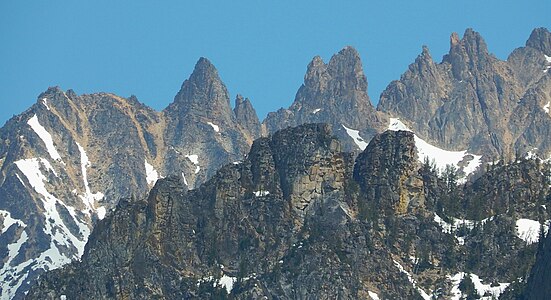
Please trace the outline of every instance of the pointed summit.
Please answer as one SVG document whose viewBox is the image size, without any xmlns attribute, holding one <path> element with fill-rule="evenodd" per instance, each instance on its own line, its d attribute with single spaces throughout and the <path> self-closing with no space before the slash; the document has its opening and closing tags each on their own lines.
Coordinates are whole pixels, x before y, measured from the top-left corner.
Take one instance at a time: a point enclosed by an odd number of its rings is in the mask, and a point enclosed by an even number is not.
<svg viewBox="0 0 551 300">
<path fill-rule="evenodd" d="M 350 66 L 354 66 L 353 70 L 356 71 L 362 68 L 361 63 L 361 59 L 359 54 L 355 48 L 351 46 L 347 46 L 331 57 L 329 64 L 330 67 L 340 67 L 346 64 L 349 67 L 340 71 L 345 71 L 350 70 Z"/>
<path fill-rule="evenodd" d="M 320 56 L 315 56 L 312 60 L 307 67 L 307 71 L 304 78 L 304 85 L 314 89 L 321 89 L 325 87 L 329 76 L 327 73 L 327 66 L 324 62 Z"/>
<path fill-rule="evenodd" d="M 356 49 L 348 45 L 336 54 L 332 56 L 328 64 L 325 64 L 320 56 L 315 56 L 309 64 L 307 70 L 304 81 L 304 85 L 311 89 L 325 89 L 329 86 L 332 90 L 341 90 L 339 91 L 353 90 L 367 92 L 367 80 L 364 74 L 360 56 Z"/>
<path fill-rule="evenodd" d="M 367 79 L 364 73 L 360 56 L 356 49 L 350 46 L 347 46 L 331 58 L 328 64 L 328 73 L 339 83 L 337 88 L 344 90 L 348 90 L 352 89 L 358 91 L 367 92 Z"/>
<path fill-rule="evenodd" d="M 529 38 L 526 43 L 526 46 L 539 50 L 545 53 L 546 55 L 551 56 L 551 34 L 548 29 L 541 27 L 542 28 L 537 28 L 533 30 Z"/>
<path fill-rule="evenodd" d="M 261 136 L 261 125 L 256 112 L 248 98 L 244 98 L 238 94 L 235 100 L 235 104 L 234 113 L 236 117 L 237 121 L 244 129 L 248 131 L 249 136 L 254 140 Z"/>
<path fill-rule="evenodd" d="M 207 58 L 201 57 L 197 62 L 195 66 L 194 70 L 191 76 L 190 75 L 190 80 L 197 81 L 218 80 L 220 80 L 217 69 L 215 67 Z"/>
<path fill-rule="evenodd" d="M 210 119 L 215 119 L 229 122 L 232 114 L 229 99 L 229 95 L 226 87 L 220 78 L 218 72 L 212 63 L 208 59 L 201 57 L 196 64 L 193 72 L 188 79 L 184 81 L 180 90 L 174 99 L 174 102 L 165 110 L 170 111 L 177 111 L 181 114 L 186 114 L 191 113 L 200 117 L 204 117 Z"/>
<path fill-rule="evenodd" d="M 454 77 L 459 80 L 463 80 L 472 75 L 472 73 L 488 67 L 488 62 L 492 59 L 488 51 L 486 43 L 480 34 L 469 27 L 465 32 L 462 39 L 460 41 L 456 32 L 451 34 L 450 41 L 450 49 L 449 54 L 445 55 L 443 61 L 451 64 Z"/>
<path fill-rule="evenodd" d="M 462 39 L 458 41 L 458 36 L 455 32 L 451 34 L 450 41 L 450 54 L 458 54 L 470 56 L 477 55 L 487 55 L 488 51 L 486 43 L 480 34 L 469 27 L 465 32 Z"/>
<path fill-rule="evenodd" d="M 328 123 L 332 125 L 336 135 L 345 141 L 344 146 L 347 151 L 357 150 L 360 146 L 345 131 L 345 127 L 354 131 L 360 131 L 361 137 L 367 140 L 374 134 L 374 128 L 380 124 L 377 115 L 367 93 L 367 79 L 363 71 L 360 55 L 353 47 L 347 46 L 331 57 L 327 64 L 318 56 L 314 57 L 308 66 L 303 85 L 299 89 L 291 106 L 287 109 L 281 109 L 274 113 L 269 113 L 263 123 L 263 132 L 271 133 L 289 126 L 295 126 L 307 123 Z"/>
<path fill-rule="evenodd" d="M 418 55 L 415 61 L 415 64 L 420 68 L 422 68 L 422 66 L 427 66 L 425 65 L 433 66 L 434 64 L 432 57 L 429 50 L 427 46 L 423 45 L 421 54 Z M 410 70 L 412 67 L 412 65 L 410 65 Z"/>
</svg>

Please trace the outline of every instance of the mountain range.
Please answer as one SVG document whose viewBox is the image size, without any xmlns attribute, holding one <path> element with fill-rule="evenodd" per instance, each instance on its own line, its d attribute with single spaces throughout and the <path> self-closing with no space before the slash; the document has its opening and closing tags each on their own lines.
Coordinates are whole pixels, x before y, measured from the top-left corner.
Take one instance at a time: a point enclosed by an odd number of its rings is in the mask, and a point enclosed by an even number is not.
<svg viewBox="0 0 551 300">
<path fill-rule="evenodd" d="M 291 106 L 271 113 L 261 123 L 249 99 L 238 94 L 232 110 L 229 94 L 212 62 L 202 57 L 169 106 L 159 113 L 133 97 L 125 98 L 109 93 L 82 95 L 52 87 L 40 95 L 33 107 L 9 120 L 0 131 L 0 279 L 3 299 L 34 298 L 226 298 L 287 298 L 310 299 L 349 298 L 382 299 L 478 296 L 545 298 L 550 292 L 533 293 L 545 280 L 545 267 L 549 262 L 549 238 L 537 243 L 549 225 L 549 167 L 546 163 L 551 157 L 551 33 L 545 27 L 533 30 L 524 47 L 514 50 L 505 62 L 493 57 L 479 33 L 468 28 L 461 39 L 454 32 L 450 39 L 450 52 L 439 62 L 434 62 L 426 46 L 401 77 L 384 90 L 376 107 L 371 103 L 359 53 L 347 46 L 326 62 L 314 56 Z"/>
</svg>

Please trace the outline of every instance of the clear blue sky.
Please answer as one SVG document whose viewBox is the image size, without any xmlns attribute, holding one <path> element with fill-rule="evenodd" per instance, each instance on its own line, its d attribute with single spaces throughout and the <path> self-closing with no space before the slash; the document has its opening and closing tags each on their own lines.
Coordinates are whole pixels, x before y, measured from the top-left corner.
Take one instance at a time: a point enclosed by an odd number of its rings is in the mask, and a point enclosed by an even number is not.
<svg viewBox="0 0 551 300">
<path fill-rule="evenodd" d="M 105 91 L 126 97 L 134 94 L 144 103 L 158 110 L 167 106 L 191 72 L 197 59 L 202 56 L 209 58 L 217 68 L 233 99 L 238 92 L 251 99 L 261 119 L 270 111 L 290 105 L 298 88 L 302 83 L 307 64 L 316 54 L 327 60 L 344 46 L 353 45 L 360 52 L 369 84 L 369 94 L 375 104 L 381 92 L 391 80 L 398 78 L 421 51 L 422 45 L 427 45 L 437 62 L 449 49 L 449 34 L 455 30 L 461 35 L 468 26 L 482 34 L 494 54 L 503 60 L 514 48 L 523 46 L 533 28 L 542 26 L 551 29 L 551 0 L 508 1 L 480 0 L 340 1 L 140 1 L 103 0 L 89 1 L 72 0 L 34 1 L 1 0 L 0 6 L 0 125 L 14 114 L 19 114 L 35 102 L 38 95 L 49 87 L 58 85 L 63 89 L 74 89 L 78 94 Z"/>
</svg>

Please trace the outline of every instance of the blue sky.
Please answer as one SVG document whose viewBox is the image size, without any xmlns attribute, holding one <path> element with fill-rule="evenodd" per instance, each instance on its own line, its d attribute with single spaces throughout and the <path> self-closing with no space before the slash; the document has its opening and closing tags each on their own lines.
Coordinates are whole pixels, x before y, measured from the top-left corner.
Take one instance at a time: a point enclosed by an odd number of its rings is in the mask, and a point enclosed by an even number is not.
<svg viewBox="0 0 551 300">
<path fill-rule="evenodd" d="M 14 114 L 19 114 L 35 102 L 38 95 L 52 85 L 75 90 L 78 94 L 105 91 L 127 97 L 133 94 L 142 102 L 159 111 L 167 106 L 191 72 L 197 59 L 202 56 L 209 58 L 217 68 L 233 99 L 238 92 L 251 99 L 261 119 L 269 112 L 291 104 L 297 90 L 302 83 L 307 64 L 317 54 L 326 61 L 344 46 L 352 45 L 360 52 L 369 84 L 369 92 L 372 102 L 376 103 L 381 92 L 391 80 L 398 78 L 421 51 L 422 45 L 427 45 L 437 62 L 449 49 L 450 32 L 463 33 L 469 26 L 482 34 L 494 54 L 503 60 L 515 48 L 523 46 L 533 28 L 542 26 L 551 29 L 551 0 L 507 1 L 482 0 L 364 1 L 252 1 L 135 1 L 116 0 L 77 1 L 73 0 L 31 1 L 1 0 L 0 7 L 0 125 Z"/>
</svg>

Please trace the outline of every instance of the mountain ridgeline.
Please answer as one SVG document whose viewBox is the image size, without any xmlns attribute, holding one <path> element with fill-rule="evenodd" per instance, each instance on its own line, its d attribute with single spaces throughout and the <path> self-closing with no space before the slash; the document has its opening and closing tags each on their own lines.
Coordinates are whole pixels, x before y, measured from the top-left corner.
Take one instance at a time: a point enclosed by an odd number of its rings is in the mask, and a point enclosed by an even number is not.
<svg viewBox="0 0 551 300">
<path fill-rule="evenodd" d="M 31 108 L 8 121 L 0 130 L 0 299 L 58 299 L 150 298 L 321 299 L 459 299 L 463 297 L 501 297 L 507 299 L 544 299 L 551 296 L 547 290 L 537 288 L 550 280 L 545 270 L 550 261 L 549 238 L 541 241 L 549 226 L 551 137 L 551 34 L 545 27 L 533 30 L 524 47 L 514 50 L 505 62 L 490 54 L 482 36 L 469 28 L 462 37 L 452 33 L 449 53 L 435 63 L 427 46 L 399 79 L 388 84 L 376 107 L 371 103 L 359 52 L 347 46 L 326 62 L 314 56 L 291 106 L 269 114 L 261 123 L 250 100 L 238 94 L 232 110 L 228 91 L 210 60 L 201 58 L 168 107 L 159 113 L 139 102 L 136 97 L 123 98 L 109 93 L 82 95 L 49 87 Z"/>
</svg>

